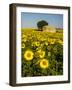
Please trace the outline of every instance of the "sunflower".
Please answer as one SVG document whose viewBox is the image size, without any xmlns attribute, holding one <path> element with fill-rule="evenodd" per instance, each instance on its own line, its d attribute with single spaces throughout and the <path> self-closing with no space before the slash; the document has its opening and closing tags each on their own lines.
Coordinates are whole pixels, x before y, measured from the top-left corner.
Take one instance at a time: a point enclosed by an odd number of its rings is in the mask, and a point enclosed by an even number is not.
<svg viewBox="0 0 72 90">
<path fill-rule="evenodd" d="M 50 38 L 49 40 L 48 38 L 48 42 L 51 44 L 54 44 L 55 43 L 55 39 Z"/>
<path fill-rule="evenodd" d="M 32 46 L 39 46 L 41 44 L 38 42 L 32 42 Z"/>
<path fill-rule="evenodd" d="M 40 58 L 44 58 L 45 54 L 45 51 L 39 50 L 38 53 Z"/>
<path fill-rule="evenodd" d="M 44 59 L 40 60 L 40 67 L 44 69 L 48 68 L 49 64 L 48 60 L 47 59 Z"/>
<path fill-rule="evenodd" d="M 27 50 L 26 52 L 25 50 L 24 57 L 27 61 L 29 61 L 33 59 L 33 55 L 34 55 L 32 51 L 31 50 Z"/>
</svg>

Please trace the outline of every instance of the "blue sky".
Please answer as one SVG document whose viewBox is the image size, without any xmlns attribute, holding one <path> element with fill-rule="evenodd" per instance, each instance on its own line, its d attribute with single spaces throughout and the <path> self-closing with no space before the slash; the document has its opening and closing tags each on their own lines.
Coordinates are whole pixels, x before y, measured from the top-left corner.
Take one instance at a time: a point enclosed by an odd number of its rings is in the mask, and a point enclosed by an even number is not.
<svg viewBox="0 0 72 90">
<path fill-rule="evenodd" d="M 21 12 L 21 27 L 24 28 L 37 28 L 37 22 L 43 20 L 47 21 L 49 24 L 49 25 L 53 26 L 57 28 L 63 28 L 63 15 L 61 14 L 51 14 L 37 13 L 31 13 Z"/>
</svg>

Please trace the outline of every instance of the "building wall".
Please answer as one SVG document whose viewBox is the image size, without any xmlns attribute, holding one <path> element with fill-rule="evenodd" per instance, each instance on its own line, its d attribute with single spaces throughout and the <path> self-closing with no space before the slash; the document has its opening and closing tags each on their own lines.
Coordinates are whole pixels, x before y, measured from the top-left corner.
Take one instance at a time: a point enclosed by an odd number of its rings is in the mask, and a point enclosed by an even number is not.
<svg viewBox="0 0 72 90">
<path fill-rule="evenodd" d="M 43 29 L 43 31 L 54 33 L 56 32 L 56 28 L 55 28 L 51 26 L 44 26 Z"/>
</svg>

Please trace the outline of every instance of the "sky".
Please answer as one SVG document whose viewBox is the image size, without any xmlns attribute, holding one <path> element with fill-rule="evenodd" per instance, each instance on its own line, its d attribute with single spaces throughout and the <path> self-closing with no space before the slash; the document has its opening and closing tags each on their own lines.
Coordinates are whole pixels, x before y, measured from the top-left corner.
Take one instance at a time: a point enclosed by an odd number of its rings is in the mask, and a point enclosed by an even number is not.
<svg viewBox="0 0 72 90">
<path fill-rule="evenodd" d="M 53 26 L 57 28 L 63 28 L 63 15 L 61 14 L 51 14 L 37 13 L 33 13 L 21 12 L 21 28 L 37 28 L 37 22 L 43 20 L 47 21 L 50 26 Z"/>
</svg>

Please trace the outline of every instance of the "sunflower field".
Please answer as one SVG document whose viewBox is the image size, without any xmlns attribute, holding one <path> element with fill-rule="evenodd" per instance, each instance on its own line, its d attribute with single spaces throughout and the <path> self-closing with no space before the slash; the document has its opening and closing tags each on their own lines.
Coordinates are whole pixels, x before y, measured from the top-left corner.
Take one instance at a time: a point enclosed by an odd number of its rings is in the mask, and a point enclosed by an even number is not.
<svg viewBox="0 0 72 90">
<path fill-rule="evenodd" d="M 63 34 L 62 32 L 50 33 L 42 31 L 37 31 L 32 29 L 31 31 L 31 29 L 29 30 L 22 29 L 21 36 L 21 58 L 22 62 L 21 67 L 21 73 L 22 77 L 26 77 L 41 76 L 62 75 L 63 73 Z"/>
</svg>

